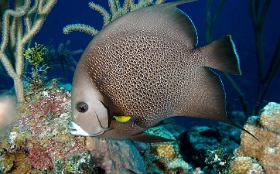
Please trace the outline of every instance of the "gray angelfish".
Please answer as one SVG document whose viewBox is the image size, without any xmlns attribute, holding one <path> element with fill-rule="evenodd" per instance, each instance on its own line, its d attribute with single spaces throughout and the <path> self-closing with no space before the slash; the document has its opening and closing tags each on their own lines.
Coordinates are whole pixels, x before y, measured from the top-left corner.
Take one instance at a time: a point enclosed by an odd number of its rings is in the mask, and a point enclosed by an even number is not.
<svg viewBox="0 0 280 174">
<path fill-rule="evenodd" d="M 75 135 L 92 136 L 115 139 L 128 139 L 142 141 L 160 141 L 164 139 L 141 133 L 145 130 L 156 125 L 164 119 L 175 116 L 182 116 L 211 119 L 228 123 L 234 126 L 238 126 L 227 118 L 225 107 L 225 94 L 221 80 L 210 68 L 233 74 L 240 74 L 239 61 L 234 44 L 230 36 L 223 37 L 205 46 L 197 48 L 197 32 L 190 18 L 175 7 L 180 4 L 191 2 L 191 0 L 184 1 L 174 2 L 143 8 L 127 14 L 114 21 L 99 32 L 89 44 L 81 57 L 74 75 L 72 94 L 72 108 L 73 122 L 70 123 L 71 133 Z"/>
</svg>

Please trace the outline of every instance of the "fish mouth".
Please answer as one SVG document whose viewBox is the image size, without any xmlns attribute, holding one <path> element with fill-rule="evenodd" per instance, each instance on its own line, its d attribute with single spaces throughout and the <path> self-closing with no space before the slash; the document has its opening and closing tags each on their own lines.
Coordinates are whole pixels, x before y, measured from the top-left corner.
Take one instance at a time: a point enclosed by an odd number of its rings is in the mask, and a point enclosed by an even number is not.
<svg viewBox="0 0 280 174">
<path fill-rule="evenodd" d="M 78 125 L 72 121 L 71 121 L 69 125 L 70 130 L 71 129 L 70 133 L 73 135 L 89 136 L 96 136 L 101 135 L 105 132 L 111 129 L 112 128 L 102 128 L 100 132 L 99 130 L 99 132 L 90 134 L 84 130 Z"/>
</svg>

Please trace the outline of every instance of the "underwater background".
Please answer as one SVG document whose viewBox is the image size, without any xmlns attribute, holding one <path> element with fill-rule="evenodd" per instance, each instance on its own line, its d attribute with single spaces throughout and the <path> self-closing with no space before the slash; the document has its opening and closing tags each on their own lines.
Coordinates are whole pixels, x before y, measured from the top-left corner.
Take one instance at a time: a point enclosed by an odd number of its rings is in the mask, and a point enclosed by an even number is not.
<svg viewBox="0 0 280 174">
<path fill-rule="evenodd" d="M 212 41 L 224 36 L 230 34 L 235 44 L 240 60 L 242 76 L 233 75 L 231 76 L 245 96 L 245 99 L 249 106 L 247 117 L 254 115 L 259 115 L 259 113 L 254 111 L 257 99 L 257 91 L 259 82 L 258 75 L 258 69 L 255 44 L 254 29 L 250 15 L 249 0 L 226 0 L 221 9 L 214 27 Z M 57 50 L 60 43 L 66 43 L 69 39 L 71 42 L 66 49 L 71 51 L 75 51 L 80 49 L 84 50 L 93 37 L 82 32 L 78 32 L 74 31 L 67 35 L 63 34 L 63 29 L 66 25 L 80 23 L 89 25 L 101 31 L 103 24 L 103 18 L 97 11 L 91 10 L 88 6 L 89 1 L 63 1 L 61 0 L 56 3 L 51 11 L 48 15 L 40 31 L 34 36 L 32 46 L 36 43 L 45 45 L 52 39 L 51 45 Z M 240 143 L 239 135 L 240 131 L 228 126 L 222 125 L 217 122 L 204 119 L 186 118 L 176 117 L 175 122 L 185 128 L 186 132 L 190 130 L 188 136 L 190 143 L 194 144 L 204 142 L 211 144 L 219 150 L 213 150 L 208 152 L 208 156 L 209 164 L 213 164 L 210 159 L 211 155 L 222 154 L 219 158 L 221 160 L 229 161 L 229 157 L 219 148 L 221 144 L 231 152 L 241 144 L 243 148 L 252 146 L 252 144 Z M 276 0 L 272 0 L 264 24 L 262 33 L 262 42 L 264 66 L 264 73 L 270 71 L 269 67 L 275 52 L 280 52 L 280 47 L 276 48 L 277 42 L 280 36 L 280 24 L 279 15 L 280 1 Z M 206 45 L 206 12 L 207 4 L 210 0 L 200 0 L 195 2 L 184 4 L 177 7 L 190 17 L 196 27 L 198 34 L 198 47 Z M 258 129 L 256 125 L 259 117 L 252 117 L 244 127 L 259 138 L 269 137 L 275 139 L 278 149 L 277 153 L 273 152 L 275 154 L 280 153 L 280 146 L 279 148 L 280 136 L 279 129 L 274 129 L 280 126 L 278 122 L 280 119 L 279 105 L 270 103 L 265 110 L 277 113 L 279 118 L 267 120 L 269 113 L 263 113 L 263 128 L 267 122 L 272 123 L 270 128 L 266 128 L 274 133 L 278 131 L 277 135 L 264 134 L 262 129 Z M 130 150 L 126 157 L 134 155 L 137 156 L 135 148 L 142 153 L 141 149 L 148 149 L 146 145 L 122 141 L 118 142 L 108 141 L 107 144 L 101 144 L 105 142 L 93 142 L 91 146 L 100 148 L 103 146 L 115 152 L 122 151 L 119 149 L 113 149 L 111 144 L 116 144 L 120 147 L 124 147 Z M 275 76 L 263 100 L 261 100 L 260 107 L 261 109 L 270 102 L 280 103 L 280 73 L 278 72 Z M 236 93 L 226 79 L 222 75 L 222 79 L 226 93 L 227 109 L 229 113 L 236 111 L 244 111 Z M 159 155 L 160 148 L 173 153 L 171 154 L 164 154 L 166 158 L 174 159 L 174 156 L 179 156 L 179 148 L 177 144 L 172 144 L 155 145 L 151 145 L 150 149 L 153 154 L 154 150 Z M 73 72 L 68 68 L 65 74 L 62 68 L 50 70 L 47 76 L 51 78 L 56 77 L 61 78 L 60 82 L 72 84 Z M 215 146 L 215 141 L 211 139 L 201 139 L 192 137 L 198 132 L 203 135 L 220 139 L 220 136 L 225 137 L 230 137 L 232 146 L 217 142 Z M 158 129 L 149 133 L 157 134 L 160 132 L 169 136 L 168 131 L 172 133 L 174 137 L 180 137 L 180 141 L 184 144 L 184 134 L 179 130 L 174 130 L 167 125 L 165 128 L 169 131 Z M 13 80 L 0 74 L 0 90 L 5 91 L 13 88 Z M 70 94 L 68 91 L 60 90 L 58 95 L 55 91 L 51 90 L 47 93 L 57 95 L 60 102 L 66 100 L 69 104 L 69 98 Z M 200 169 L 195 170 L 196 167 L 203 167 L 204 164 L 197 162 L 193 159 L 184 159 L 188 162 L 193 165 L 192 173 L 200 173 Z M 75 138 L 75 149 L 70 151 L 78 150 L 82 149 L 84 138 Z M 216 13 L 217 7 L 221 1 L 219 0 L 213 0 L 211 7 L 211 18 Z M 245 121 L 244 117 L 240 118 L 233 114 L 232 120 L 243 127 Z M 100 5 L 109 11 L 108 1 L 102 0 L 94 0 L 93 2 Z M 191 129 L 195 126 L 212 126 L 217 124 L 217 128 L 221 135 L 218 135 L 210 129 L 203 127 L 198 127 Z M 248 156 L 253 153 L 240 148 L 235 155 L 238 156 Z M 243 132 L 241 135 L 241 140 L 248 142 L 252 141 L 250 136 Z M 279 157 L 268 157 L 277 162 L 276 166 L 280 166 L 280 161 Z M 82 54 L 74 54 L 73 57 L 77 62 Z M 143 155 L 144 162 L 149 164 L 148 155 Z M 157 157 L 156 164 L 161 168 L 163 164 Z M 89 157 L 88 152 L 82 152 L 81 156 Z M 142 173 L 135 167 L 134 173 Z M 261 10 L 266 1 L 261 1 Z M 278 69 L 280 69 L 279 56 L 278 54 Z M 245 159 L 252 163 L 256 162 L 251 159 Z M 265 167 L 268 174 L 274 172 L 268 172 L 269 167 Z M 196 155 L 198 155 L 205 152 L 199 151 Z M 199 159 L 204 161 L 205 155 Z M 224 170 L 216 168 L 216 172 Z M 265 144 L 261 147 L 271 147 Z M 191 155 L 186 152 L 183 156 Z M 253 159 L 259 157 L 251 155 Z M 200 147 L 192 147 L 195 149 L 200 149 Z M 131 168 L 133 159 L 129 159 L 131 163 Z M 180 173 L 180 169 L 173 170 L 176 171 Z M 64 119 L 59 124 L 63 124 Z M 235 136 L 233 132 L 238 132 Z M 269 140 L 261 142 L 268 142 Z M 188 166 L 183 169 L 191 167 Z"/>
<path fill-rule="evenodd" d="M 242 76 L 231 76 L 244 94 L 245 98 L 249 105 L 249 116 L 255 105 L 258 81 L 258 70 L 255 45 L 254 30 L 250 16 L 249 5 L 249 1 L 241 1 L 227 0 L 223 5 L 219 14 L 213 33 L 213 41 L 228 34 L 232 35 L 240 60 Z M 67 48 L 72 51 L 82 49 L 84 50 L 93 37 L 82 32 L 78 32 L 74 31 L 67 35 L 63 34 L 62 30 L 66 25 L 80 23 L 89 25 L 101 31 L 103 24 L 103 18 L 97 11 L 91 10 L 88 6 L 88 1 L 58 1 L 48 16 L 39 33 L 35 35 L 33 41 L 44 45 L 52 38 L 51 44 L 57 50 L 59 43 L 65 43 L 70 39 L 71 43 Z M 279 13 L 280 1 L 274 0 L 271 3 L 263 28 L 263 38 L 264 72 L 269 71 L 268 67 L 272 59 L 279 35 L 280 29 Z M 206 24 L 206 10 L 207 0 L 201 0 L 194 2 L 181 5 L 178 7 L 191 18 L 198 32 L 198 46 L 202 46 L 206 44 L 205 28 Z M 264 99 L 261 104 L 261 108 L 270 101 L 276 102 L 280 102 L 280 74 L 277 73 Z M 242 110 L 238 97 L 227 81 L 223 79 L 226 95 L 226 99 L 231 108 L 228 109 Z M 66 74 L 60 69 L 53 69 L 48 75 L 48 77 L 60 77 L 65 79 L 65 83 L 72 83 L 73 72 L 68 69 Z M 205 125 L 209 120 L 199 120 L 191 118 L 178 118 L 181 125 L 189 129 L 191 122 L 195 125 L 200 124 Z M 8 89 L 13 86 L 13 80 L 1 75 L 1 81 L 2 89 Z M 96 0 L 93 2 L 109 10 L 108 2 L 103 0 Z M 211 7 L 212 19 L 220 0 L 213 0 Z M 80 58 L 81 54 L 73 55 L 73 57 L 77 62 Z M 263 6 L 265 1 L 261 1 Z"/>
</svg>

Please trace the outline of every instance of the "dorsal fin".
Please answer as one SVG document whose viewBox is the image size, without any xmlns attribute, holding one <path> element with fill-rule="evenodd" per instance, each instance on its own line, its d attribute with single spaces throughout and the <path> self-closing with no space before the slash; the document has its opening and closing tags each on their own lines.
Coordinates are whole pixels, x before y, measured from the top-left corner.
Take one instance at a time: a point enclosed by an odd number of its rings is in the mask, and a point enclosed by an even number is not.
<svg viewBox="0 0 280 174">
<path fill-rule="evenodd" d="M 94 39 L 103 38 L 107 38 L 121 32 L 129 31 L 133 31 L 137 32 L 144 31 L 153 32 L 162 34 L 167 35 L 172 38 L 177 40 L 184 44 L 187 48 L 191 49 L 196 47 L 197 41 L 197 33 L 195 28 L 190 18 L 181 11 L 175 7 L 177 5 L 194 1 L 195 0 L 184 0 L 180 1 L 151 6 L 134 11 L 122 16 L 111 23 L 102 30 L 98 34 Z"/>
</svg>

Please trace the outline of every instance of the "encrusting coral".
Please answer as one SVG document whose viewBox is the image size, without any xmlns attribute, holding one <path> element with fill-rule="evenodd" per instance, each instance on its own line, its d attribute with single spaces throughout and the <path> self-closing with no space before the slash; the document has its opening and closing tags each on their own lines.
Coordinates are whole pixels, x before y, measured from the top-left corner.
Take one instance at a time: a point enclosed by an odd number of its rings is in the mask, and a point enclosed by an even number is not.
<svg viewBox="0 0 280 174">
<path fill-rule="evenodd" d="M 175 155 L 175 153 L 173 147 L 170 143 L 163 143 L 158 145 L 153 149 L 155 150 L 153 150 L 156 155 L 161 156 L 166 158 L 170 158 L 173 159 Z"/>
<path fill-rule="evenodd" d="M 19 162 L 17 159 L 19 152 L 24 151 L 26 154 L 26 158 L 24 158 L 25 163 L 32 169 L 37 170 L 53 170 L 60 171 L 66 166 L 62 166 L 67 162 L 67 156 L 83 152 L 85 145 L 85 137 L 75 137 L 70 135 L 68 125 L 70 114 L 70 92 L 62 88 L 55 87 L 55 80 L 52 85 L 33 91 L 29 91 L 26 96 L 27 102 L 21 104 L 17 107 L 19 117 L 0 139 L 0 171 L 7 172 L 15 172 L 13 168 L 17 168 L 19 164 L 23 164 L 23 162 Z M 11 161 L 12 156 L 6 154 L 14 154 L 13 165 L 10 170 L 6 171 L 9 164 L 4 163 L 8 157 Z"/>
<path fill-rule="evenodd" d="M 263 173 L 263 172 L 271 174 L 280 174 L 280 104 L 272 102 L 265 106 L 261 113 L 260 117 L 253 116 L 249 118 L 244 128 L 250 132 L 257 137 L 259 141 L 254 138 L 246 132 L 242 132 L 241 137 L 241 144 L 239 148 L 235 152 L 235 156 L 237 156 L 234 161 L 231 171 L 234 172 L 239 172 L 240 174 L 247 173 Z M 256 166 L 258 162 L 260 166 Z M 263 169 L 262 172 L 261 165 Z"/>
<path fill-rule="evenodd" d="M 264 174 L 264 172 L 262 166 L 259 164 L 258 164 L 257 160 L 254 159 L 250 157 L 236 157 L 232 166 L 232 171 L 236 172 L 237 171 L 241 174 L 253 174 L 251 173 L 260 174 Z"/>
</svg>

